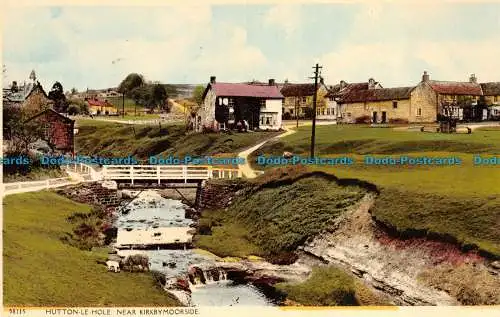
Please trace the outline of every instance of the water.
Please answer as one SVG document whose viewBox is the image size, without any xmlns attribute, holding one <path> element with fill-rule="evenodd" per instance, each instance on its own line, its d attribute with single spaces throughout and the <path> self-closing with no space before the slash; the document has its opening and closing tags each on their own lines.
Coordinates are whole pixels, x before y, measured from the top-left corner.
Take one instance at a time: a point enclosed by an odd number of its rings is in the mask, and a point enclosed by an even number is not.
<svg viewBox="0 0 500 317">
<path fill-rule="evenodd" d="M 185 210 L 188 206 L 177 200 L 163 198 L 154 191 L 144 191 L 128 205 L 129 212 L 119 217 L 115 224 L 118 229 L 146 229 L 150 227 L 185 227 L 193 224 L 192 219 L 185 219 Z M 234 306 L 238 305 L 263 306 L 273 305 L 255 286 L 244 284 L 236 284 L 228 279 L 220 281 L 209 281 L 205 284 L 191 285 L 192 292 L 191 299 L 192 304 L 196 306 Z M 209 264 L 214 262 L 213 258 L 203 254 L 199 254 L 192 250 L 121 250 L 117 253 L 122 256 L 139 253 L 146 254 L 150 258 L 151 269 L 165 273 L 167 277 L 185 276 L 189 267 L 194 264 Z M 175 262 L 175 266 L 169 265 Z"/>
</svg>

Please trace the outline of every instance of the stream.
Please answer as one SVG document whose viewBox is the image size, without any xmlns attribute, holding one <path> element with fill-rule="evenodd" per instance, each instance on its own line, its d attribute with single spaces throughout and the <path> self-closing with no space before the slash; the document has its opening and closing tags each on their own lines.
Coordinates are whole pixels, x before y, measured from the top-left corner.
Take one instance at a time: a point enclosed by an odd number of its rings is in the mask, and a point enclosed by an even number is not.
<svg viewBox="0 0 500 317">
<path fill-rule="evenodd" d="M 125 229 L 129 231 L 138 229 L 157 228 L 186 227 L 193 225 L 193 220 L 185 218 L 185 210 L 189 207 L 180 201 L 161 197 L 157 192 L 151 190 L 142 192 L 123 209 L 123 213 L 119 215 L 115 222 L 115 226 L 119 231 Z M 183 302 L 193 306 L 233 306 L 237 305 L 252 306 L 268 306 L 276 304 L 256 287 L 250 284 L 243 284 L 228 279 L 222 271 L 219 277 L 215 278 L 207 276 L 205 284 L 200 282 L 190 283 L 191 296 L 176 291 L 172 292 Z M 190 266 L 195 264 L 209 265 L 216 262 L 214 258 L 192 249 L 173 249 L 139 250 L 122 249 L 118 250 L 118 255 L 122 257 L 133 254 L 143 254 L 148 256 L 151 264 L 151 269 L 164 273 L 167 279 L 186 275 Z"/>
</svg>

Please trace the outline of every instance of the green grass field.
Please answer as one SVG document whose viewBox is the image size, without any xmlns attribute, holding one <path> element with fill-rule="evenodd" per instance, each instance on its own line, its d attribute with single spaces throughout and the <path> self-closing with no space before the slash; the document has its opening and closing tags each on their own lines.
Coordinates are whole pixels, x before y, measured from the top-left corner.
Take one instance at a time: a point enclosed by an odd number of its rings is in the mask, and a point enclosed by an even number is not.
<svg viewBox="0 0 500 317">
<path fill-rule="evenodd" d="M 197 247 L 208 250 L 220 256 L 231 256 L 242 257 L 250 255 L 264 256 L 269 260 L 275 262 L 287 262 L 287 258 L 310 237 L 315 235 L 326 229 L 333 224 L 336 218 L 352 205 L 361 199 L 367 191 L 357 186 L 347 186 L 337 185 L 333 179 L 329 179 L 323 175 L 310 175 L 301 170 L 287 169 L 281 174 L 265 175 L 245 184 L 246 191 L 234 200 L 231 208 L 224 210 L 204 211 L 201 224 L 212 228 L 212 235 L 198 235 L 196 243 Z"/>
<path fill-rule="evenodd" d="M 117 123 L 87 120 L 80 120 L 79 125 L 79 132 L 76 136 L 75 146 L 77 153 L 84 155 L 93 155 L 111 157 L 118 157 L 132 155 L 144 159 L 153 155 L 174 155 L 182 157 L 187 155 L 196 156 L 226 153 L 235 153 L 256 143 L 260 140 L 269 138 L 277 134 L 274 132 L 260 132 L 225 134 L 214 133 L 210 134 L 186 134 L 184 124 L 173 124 L 157 126 L 135 125 L 126 125 Z"/>
<path fill-rule="evenodd" d="M 472 155 L 476 153 L 486 156 L 500 156 L 500 131 L 489 127 L 475 131 L 471 134 L 446 134 L 400 131 L 384 128 L 373 128 L 358 126 L 318 126 L 316 136 L 316 156 L 331 157 L 348 155 L 360 162 L 363 155 L 379 155 L 396 157 L 402 155 L 437 157 L 455 156 L 463 160 L 462 166 L 384 166 L 366 165 L 359 163 L 348 166 L 311 166 L 312 169 L 324 171 L 342 178 L 355 178 L 373 183 L 378 186 L 381 192 L 371 213 L 379 220 L 403 233 L 408 233 L 416 229 L 422 233 L 429 232 L 450 236 L 464 244 L 474 244 L 495 256 L 500 256 L 500 166 L 473 166 Z M 252 159 L 261 154 L 281 156 L 284 150 L 299 155 L 308 156 L 311 127 L 300 127 L 297 133 L 272 143 L 268 143 L 255 154 Z M 270 166 L 258 166 L 253 162 L 254 167 L 258 169 L 270 168 Z"/>
<path fill-rule="evenodd" d="M 131 99 L 126 97 L 124 101 L 124 105 L 125 111 L 126 113 L 133 114 L 135 110 L 139 111 L 144 109 L 144 107 L 140 105 L 136 105 L 134 100 Z M 118 97 L 107 97 L 106 99 L 118 109 L 118 111 L 122 111 L 123 107 L 123 101 L 121 96 L 116 96 Z"/>
<path fill-rule="evenodd" d="M 155 287 L 152 276 L 146 273 L 108 273 L 105 265 L 99 264 L 95 261 L 105 260 L 107 255 L 105 250 L 83 251 L 64 243 L 59 239 L 67 232 L 71 232 L 73 226 L 65 219 L 76 212 L 89 212 L 91 207 L 76 203 L 51 192 L 39 192 L 8 196 L 3 201 L 3 275 L 4 279 L 3 290 L 4 305 L 11 306 L 161 306 L 180 306 L 178 302 L 165 292 Z"/>
</svg>

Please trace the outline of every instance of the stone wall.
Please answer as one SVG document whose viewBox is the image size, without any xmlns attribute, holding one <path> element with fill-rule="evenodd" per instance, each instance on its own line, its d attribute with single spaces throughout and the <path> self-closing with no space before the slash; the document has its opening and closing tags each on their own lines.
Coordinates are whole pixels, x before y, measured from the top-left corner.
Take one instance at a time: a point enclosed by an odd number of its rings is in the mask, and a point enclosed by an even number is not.
<svg viewBox="0 0 500 317">
<path fill-rule="evenodd" d="M 61 189 L 57 190 L 58 193 L 74 201 L 86 204 L 95 205 L 100 205 L 106 209 L 115 208 L 119 205 L 121 200 L 116 189 L 104 188 L 100 182 L 92 182 L 90 183 L 86 183 L 80 184 L 73 186 L 68 186 Z"/>
<path fill-rule="evenodd" d="M 207 182 L 202 189 L 200 196 L 200 200 L 199 204 L 200 210 L 207 209 L 220 209 L 228 207 L 232 203 L 233 199 L 243 188 L 243 183 L 236 181 L 228 181 L 226 182 Z"/>
<path fill-rule="evenodd" d="M 422 81 L 411 93 L 411 101 L 410 108 L 411 118 L 410 122 L 435 122 L 437 119 L 437 107 L 438 103 L 436 94 L 428 84 Z M 421 109 L 421 114 L 422 115 L 418 116 L 418 109 Z"/>
</svg>

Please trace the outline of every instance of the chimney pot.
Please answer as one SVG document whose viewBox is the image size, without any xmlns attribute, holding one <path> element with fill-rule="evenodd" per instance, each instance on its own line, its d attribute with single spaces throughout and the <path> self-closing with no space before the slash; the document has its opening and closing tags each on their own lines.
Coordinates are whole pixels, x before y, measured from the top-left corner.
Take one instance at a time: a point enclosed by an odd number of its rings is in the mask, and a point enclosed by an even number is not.
<svg viewBox="0 0 500 317">
<path fill-rule="evenodd" d="M 211 84 L 215 84 L 216 82 L 216 76 L 211 76 L 210 78 L 210 82 Z"/>
<path fill-rule="evenodd" d="M 469 79 L 470 83 L 477 83 L 477 76 L 476 78 L 475 74 L 471 74 Z"/>
<path fill-rule="evenodd" d="M 274 86 L 275 84 L 275 80 L 273 79 L 269 79 L 269 86 Z"/>
<path fill-rule="evenodd" d="M 422 81 L 424 82 L 429 81 L 430 78 L 427 72 L 428 71 L 424 71 L 424 72 L 422 76 Z"/>
</svg>

